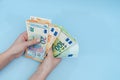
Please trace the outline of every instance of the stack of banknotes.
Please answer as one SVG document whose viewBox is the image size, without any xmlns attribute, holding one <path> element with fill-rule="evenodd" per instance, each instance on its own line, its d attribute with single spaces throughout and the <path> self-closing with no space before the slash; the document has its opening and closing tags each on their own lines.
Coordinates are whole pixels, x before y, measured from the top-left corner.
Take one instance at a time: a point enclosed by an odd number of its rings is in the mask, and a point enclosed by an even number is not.
<svg viewBox="0 0 120 80">
<path fill-rule="evenodd" d="M 77 57 L 79 49 L 78 43 L 77 42 L 65 29 L 61 26 L 56 25 L 51 23 L 51 20 L 43 18 L 42 18 L 31 16 L 29 20 L 26 20 L 26 24 L 28 36 L 28 40 L 38 39 L 39 37 L 40 41 L 38 44 L 36 44 L 31 46 L 27 48 L 25 55 L 28 58 L 30 58 L 34 60 L 42 62 L 45 58 L 50 48 L 52 48 L 53 52 L 53 56 L 57 58 L 73 57 Z"/>
</svg>

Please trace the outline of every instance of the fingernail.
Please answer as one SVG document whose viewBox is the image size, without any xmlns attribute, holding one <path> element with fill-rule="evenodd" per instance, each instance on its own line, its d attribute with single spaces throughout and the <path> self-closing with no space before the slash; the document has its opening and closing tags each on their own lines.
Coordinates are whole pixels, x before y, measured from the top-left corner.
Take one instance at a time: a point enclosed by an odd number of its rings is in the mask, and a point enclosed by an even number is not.
<svg viewBox="0 0 120 80">
<path fill-rule="evenodd" d="M 38 37 L 37 42 L 40 42 L 40 39 Z"/>
</svg>

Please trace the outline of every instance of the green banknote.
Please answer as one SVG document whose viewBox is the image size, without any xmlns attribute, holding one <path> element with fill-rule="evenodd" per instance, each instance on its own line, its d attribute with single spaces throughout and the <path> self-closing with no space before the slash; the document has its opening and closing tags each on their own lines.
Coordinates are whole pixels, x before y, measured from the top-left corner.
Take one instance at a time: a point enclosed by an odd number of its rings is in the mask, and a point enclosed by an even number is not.
<svg viewBox="0 0 120 80">
<path fill-rule="evenodd" d="M 74 38 L 61 26 L 58 27 L 61 29 L 61 32 L 53 44 L 52 49 L 53 49 L 53 53 L 54 57 L 58 58 L 69 57 L 76 57 L 79 49 L 77 48 L 79 48 L 78 45 L 78 44 Z"/>
</svg>

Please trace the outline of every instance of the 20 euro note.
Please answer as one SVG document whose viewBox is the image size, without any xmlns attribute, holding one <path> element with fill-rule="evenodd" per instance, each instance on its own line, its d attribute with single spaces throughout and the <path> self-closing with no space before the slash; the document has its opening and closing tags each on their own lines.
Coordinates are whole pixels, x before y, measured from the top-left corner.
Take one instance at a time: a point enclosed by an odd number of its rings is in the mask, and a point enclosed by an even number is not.
<svg viewBox="0 0 120 80">
<path fill-rule="evenodd" d="M 48 33 L 48 25 L 46 24 L 41 24 L 34 20 L 27 20 L 26 22 L 27 26 L 28 40 L 38 39 L 39 38 L 40 39 L 40 43 L 33 45 L 29 47 L 28 48 L 26 51 L 26 52 L 25 56 L 29 58 L 32 58 L 33 59 L 41 62 L 43 59 L 44 61 L 44 59 L 46 55 L 45 50 L 46 52 L 46 48 Z"/>
<path fill-rule="evenodd" d="M 46 52 L 47 54 L 49 50 L 52 46 L 52 45 L 56 39 L 59 35 L 60 31 L 60 29 L 57 25 L 53 25 L 51 22 L 51 20 L 46 19 L 38 17 L 32 16 L 30 18 L 31 20 L 35 20 L 39 22 L 38 23 L 40 22 L 41 24 L 41 22 L 45 24 L 48 24 L 48 29 L 49 27 L 48 32 L 48 38 L 46 48 Z"/>
<path fill-rule="evenodd" d="M 58 58 L 69 57 L 76 57 L 77 55 L 77 53 L 79 49 L 77 49 L 76 53 L 74 50 L 70 51 L 70 49 L 72 49 L 76 47 L 78 47 L 78 45 L 75 39 L 69 34 L 68 33 L 63 27 L 59 27 L 61 30 L 61 32 L 53 44 L 52 48 L 54 57 Z"/>
</svg>

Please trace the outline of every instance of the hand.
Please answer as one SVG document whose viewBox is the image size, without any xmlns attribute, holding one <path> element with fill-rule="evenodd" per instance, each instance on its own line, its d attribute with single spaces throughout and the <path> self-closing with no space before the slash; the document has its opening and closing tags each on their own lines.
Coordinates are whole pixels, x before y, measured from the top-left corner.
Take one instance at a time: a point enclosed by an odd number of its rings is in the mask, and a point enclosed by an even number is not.
<svg viewBox="0 0 120 80">
<path fill-rule="evenodd" d="M 10 48 L 6 51 L 1 54 L 0 55 L 0 71 L 2 69 L 9 63 L 14 59 L 20 56 L 21 54 L 22 56 L 22 52 L 24 52 L 28 46 L 35 44 L 41 41 L 39 39 L 37 40 L 28 41 L 28 37 L 27 32 L 25 32 L 21 34 L 16 40 Z"/>
<path fill-rule="evenodd" d="M 61 60 L 60 58 L 54 58 L 53 53 L 51 48 L 48 53 L 46 58 L 45 59 L 39 67 L 40 71 L 41 69 L 43 73 L 47 73 L 48 74 L 58 65 Z"/>
<path fill-rule="evenodd" d="M 35 73 L 31 78 L 30 80 L 45 80 L 46 78 L 55 67 L 60 63 L 61 59 L 59 58 L 55 58 L 54 59 L 52 50 L 51 48 L 48 52 L 48 54 L 44 61 L 41 63 L 38 69 Z"/>
<path fill-rule="evenodd" d="M 22 55 L 22 54 L 26 49 L 28 47 L 41 41 L 39 39 L 31 40 L 33 41 L 28 41 L 28 37 L 27 32 L 23 32 L 16 40 L 11 47 L 7 50 L 8 54 L 15 56 L 16 58 Z"/>
</svg>

